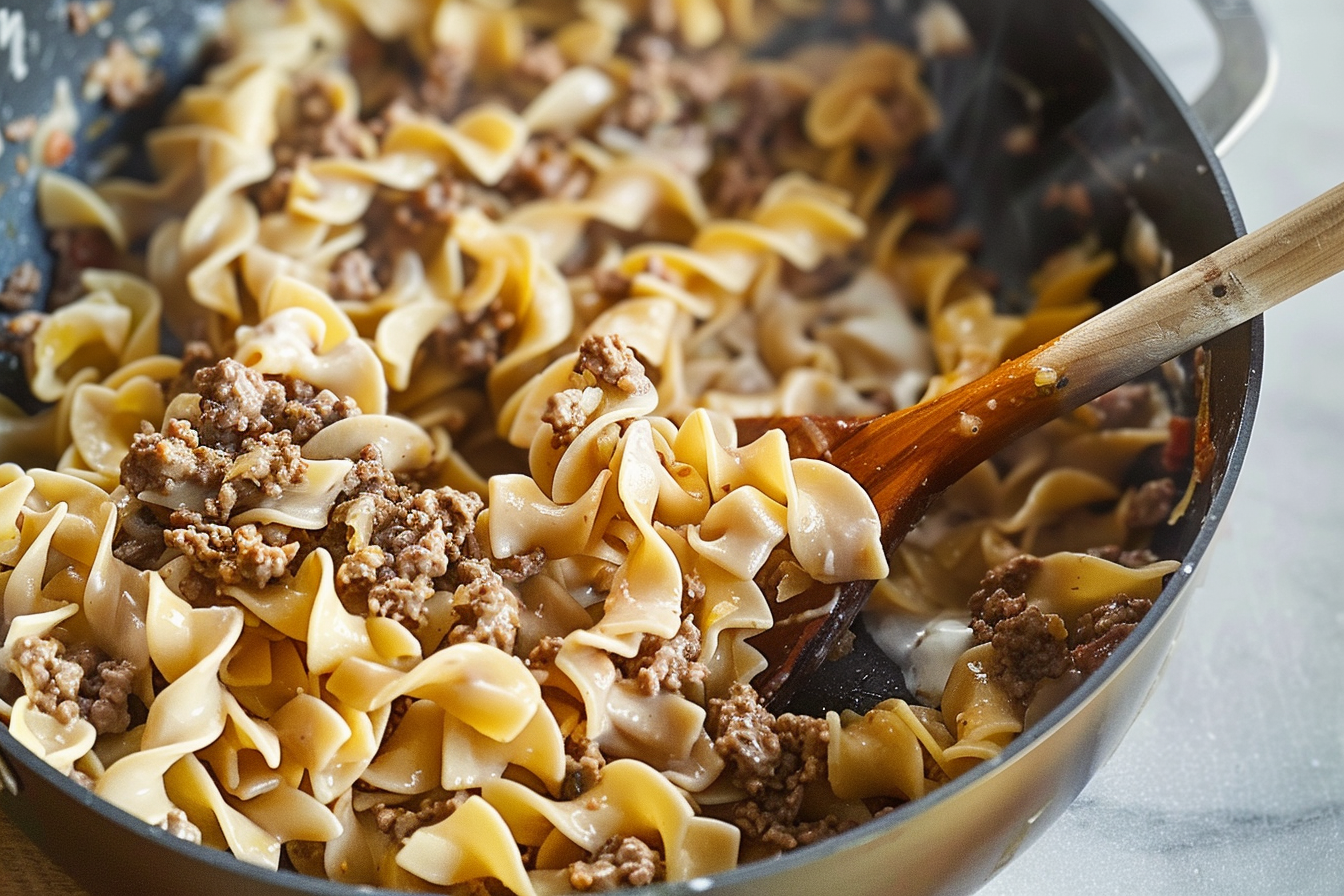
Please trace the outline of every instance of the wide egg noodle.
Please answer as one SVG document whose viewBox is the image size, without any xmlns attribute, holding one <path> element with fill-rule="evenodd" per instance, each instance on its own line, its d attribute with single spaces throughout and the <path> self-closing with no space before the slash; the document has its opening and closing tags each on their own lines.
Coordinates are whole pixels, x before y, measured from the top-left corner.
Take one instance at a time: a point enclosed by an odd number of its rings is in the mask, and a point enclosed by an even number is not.
<svg viewBox="0 0 1344 896">
<path fill-rule="evenodd" d="M 444 886 L 482 877 L 495 878 L 519 896 L 536 896 L 520 858 L 513 834 L 500 814 L 490 803 L 478 796 L 472 796 L 446 820 L 414 832 L 397 855 L 397 864 L 422 879 Z"/>
<path fill-rule="evenodd" d="M 151 657 L 170 683 L 157 696 L 150 709 L 140 749 L 114 762 L 95 785 L 95 793 L 151 824 L 160 824 L 174 807 L 164 787 L 163 778 L 170 768 L 185 756 L 211 743 L 222 733 L 226 718 L 223 687 L 218 679 L 219 666 L 241 633 L 244 618 L 240 609 L 227 607 L 196 609 L 172 594 L 157 575 L 151 575 L 147 626 Z"/>
<path fill-rule="evenodd" d="M 587 851 L 594 851 L 615 834 L 658 836 L 666 849 L 669 880 L 685 880 L 733 867 L 736 861 L 738 830 L 725 822 L 696 816 L 687 802 L 674 786 L 643 763 L 621 759 L 607 765 L 602 781 L 588 794 L 575 801 L 554 802 L 513 781 L 502 779 L 486 784 L 481 794 L 499 811 L 521 842 L 540 846 L 552 828 Z"/>
</svg>

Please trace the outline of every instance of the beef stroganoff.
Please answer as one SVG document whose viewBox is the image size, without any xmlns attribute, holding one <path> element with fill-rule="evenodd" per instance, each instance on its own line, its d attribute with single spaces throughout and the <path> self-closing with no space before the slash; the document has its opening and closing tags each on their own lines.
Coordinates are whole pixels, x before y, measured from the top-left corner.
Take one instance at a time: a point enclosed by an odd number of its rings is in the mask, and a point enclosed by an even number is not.
<svg viewBox="0 0 1344 896">
<path fill-rule="evenodd" d="M 1117 259 L 1087 239 L 1046 261 L 1033 282 L 1030 313 L 1002 314 L 946 187 L 900 188 L 899 175 L 941 117 L 920 76 L 928 58 L 974 51 L 956 10 L 936 0 L 917 13 L 914 48 L 869 36 L 851 45 L 818 38 L 771 59 L 751 51 L 778 28 L 821 11 L 804 4 L 515 0 L 239 0 L 228 7 L 211 63 L 145 140 L 156 179 L 82 182 L 50 169 L 35 175 L 41 213 L 60 257 L 47 311 L 15 314 L 5 336 L 43 410 L 0 405 L 0 580 L 3 593 L 0 711 L 14 737 L 56 769 L 145 822 L 252 862 L 352 883 L 531 895 L 699 878 L 839 833 L 923 795 L 997 754 L 1044 708 L 1102 663 L 1148 610 L 1175 565 L 1148 552 L 1149 533 L 1181 510 L 1189 431 L 1152 385 L 1131 384 L 1029 436 L 949 489 L 892 558 L 884 557 L 873 503 L 848 475 L 821 461 L 792 458 L 779 431 L 739 445 L 733 418 L 782 414 L 872 415 L 944 393 L 1096 312 L 1090 291 Z M 750 683 L 765 664 L 749 640 L 809 584 L 880 579 L 866 615 L 919 697 L 816 718 L 769 712 Z M 859 34 L 879 11 L 850 1 L 830 13 Z M 31 264 L 13 289 L 38 293 Z"/>
</svg>

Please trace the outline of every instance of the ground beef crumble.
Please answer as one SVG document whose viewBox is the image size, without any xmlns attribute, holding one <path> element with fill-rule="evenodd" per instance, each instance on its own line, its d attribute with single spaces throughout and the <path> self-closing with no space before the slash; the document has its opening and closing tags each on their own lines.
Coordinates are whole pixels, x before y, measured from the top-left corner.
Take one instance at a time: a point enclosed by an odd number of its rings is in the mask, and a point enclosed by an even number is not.
<svg viewBox="0 0 1344 896">
<path fill-rule="evenodd" d="M 449 121 L 464 107 L 472 63 L 467 53 L 457 46 L 437 46 L 417 82 L 417 98 L 421 109 Z"/>
<path fill-rule="evenodd" d="M 468 579 L 458 588 L 455 598 L 458 616 L 458 621 L 449 632 L 448 643 L 478 642 L 493 646 L 508 653 L 512 653 L 520 625 L 521 602 L 505 584 L 500 575 L 491 568 L 488 561 L 467 559 L 460 562 L 457 567 L 458 577 Z"/>
<path fill-rule="evenodd" d="M 479 311 L 470 313 L 455 312 L 433 330 L 426 342 L 427 349 L 437 357 L 446 359 L 458 369 L 469 375 L 484 374 L 494 367 L 505 352 L 505 343 L 517 321 L 516 316 L 497 301 Z"/>
<path fill-rule="evenodd" d="M 1095 671 L 1114 651 L 1152 607 L 1151 600 L 1118 595 L 1115 599 L 1080 617 L 1071 641 L 1073 665 L 1081 672 L 1088 673 Z"/>
<path fill-rule="evenodd" d="M 636 394 L 648 391 L 652 385 L 645 373 L 645 368 L 618 334 L 589 336 L 580 346 L 574 369 L 576 373 L 591 373 L 595 381 L 614 386 L 626 394 Z"/>
<path fill-rule="evenodd" d="M 710 700 L 706 728 L 713 737 L 716 751 L 726 762 L 731 781 L 746 793 L 746 798 L 733 806 L 732 820 L 749 838 L 771 849 L 786 850 L 810 843 L 852 827 L 854 823 L 828 816 L 820 819 L 800 819 L 807 785 L 826 780 L 829 730 L 826 720 L 787 713 L 776 718 L 761 705 L 758 694 L 749 685 L 733 684 L 728 697 Z"/>
<path fill-rule="evenodd" d="M 597 743 L 587 738 L 585 728 L 582 724 L 565 740 L 566 758 L 566 768 L 561 791 L 561 798 L 571 800 L 595 787 L 601 779 L 606 760 Z"/>
<path fill-rule="evenodd" d="M 1168 477 L 1146 481 L 1128 494 L 1123 504 L 1125 525 L 1133 529 L 1152 528 L 1166 523 L 1177 498 L 1177 490 L 1174 480 Z"/>
<path fill-rule="evenodd" d="M 596 390 L 566 389 L 550 396 L 540 418 L 542 422 L 552 426 L 551 445 L 556 448 L 564 447 L 572 443 L 587 424 L 599 405 L 601 396 Z"/>
<path fill-rule="evenodd" d="M 1041 680 L 1059 677 L 1072 669 L 1086 674 L 1096 670 L 1151 608 L 1152 601 L 1120 595 L 1079 618 L 1071 635 L 1058 615 L 1043 613 L 1028 603 L 1025 591 L 1027 582 L 1042 562 L 1031 555 L 1022 555 L 988 571 L 970 600 L 971 624 L 976 644 L 992 643 L 997 661 L 991 671 L 1015 700 L 1028 701 Z M 1117 545 L 1094 550 L 1093 555 L 1134 568 L 1155 560 L 1150 551 L 1122 551 Z"/>
<path fill-rule="evenodd" d="M 379 451 L 368 445 L 348 475 L 322 542 L 337 560 L 336 589 L 348 609 L 389 617 L 413 629 L 425 620 L 425 603 L 435 592 L 462 589 L 459 621 L 449 639 L 482 641 L 511 649 L 517 634 L 519 605 L 499 575 L 492 569 L 475 537 L 475 519 L 484 506 L 479 496 L 450 488 L 424 489 L 401 483 L 383 465 Z"/>
<path fill-rule="evenodd" d="M 1071 668 L 1067 629 L 1059 616 L 1045 613 L 1028 604 L 1025 592 L 1026 585 L 1032 574 L 1040 568 L 1040 559 L 1028 555 L 1021 555 L 987 572 L 978 590 L 970 597 L 971 626 L 977 644 L 993 643 L 996 660 L 992 672 L 1013 698 L 1020 701 L 1028 700 L 1041 680 L 1061 676 Z"/>
<path fill-rule="evenodd" d="M 48 291 L 46 308 L 53 311 L 81 297 L 85 292 L 81 279 L 84 271 L 91 268 L 118 268 L 118 251 L 104 230 L 92 227 L 73 227 L 53 229 L 47 241 L 54 257 L 51 287 Z"/>
<path fill-rule="evenodd" d="M 581 891 L 605 891 L 627 886 L 641 886 L 665 879 L 666 865 L 660 848 L 634 836 L 612 838 L 587 860 L 574 862 L 569 867 L 569 883 L 575 889 Z"/>
<path fill-rule="evenodd" d="M 447 796 L 423 798 L 416 809 L 378 804 L 371 810 L 374 823 L 379 831 L 390 836 L 399 843 L 403 842 L 419 829 L 442 821 L 450 816 L 471 797 L 471 791 L 457 791 Z"/>
<path fill-rule="evenodd" d="M 1126 383 L 1096 398 L 1086 406 L 1096 417 L 1098 426 L 1104 429 L 1112 429 L 1149 426 L 1154 414 L 1155 398 L 1153 387 L 1145 383 Z"/>
<path fill-rule="evenodd" d="M 129 661 L 110 659 L 90 648 L 67 652 L 64 644 L 57 639 L 28 637 L 19 640 L 11 660 L 11 671 L 23 678 L 29 698 L 38 710 L 51 716 L 64 726 L 80 718 L 88 720 L 100 734 L 126 732 L 131 720 L 128 701 L 133 689 L 136 669 Z"/>
<path fill-rule="evenodd" d="M 164 531 L 164 542 L 169 547 L 180 551 L 189 558 L 194 572 L 216 580 L 225 585 L 247 585 L 261 587 L 284 575 L 299 549 L 299 543 L 289 540 L 290 532 L 286 527 L 245 524 L 234 529 L 229 526 L 205 522 L 197 512 L 179 510 L 170 515 L 170 528 Z"/>
<path fill-rule="evenodd" d="M 183 587 L 199 599 L 209 598 L 217 584 L 262 586 L 283 575 L 300 555 L 300 533 L 280 525 L 227 525 L 235 508 L 259 497 L 276 498 L 306 477 L 307 463 L 301 456 L 301 445 L 328 424 L 359 413 L 354 403 L 292 377 L 267 377 L 229 358 L 208 365 L 204 351 L 192 365 L 191 387 L 199 394 L 199 421 L 171 418 L 158 433 L 148 424 L 135 436 L 121 466 L 121 482 L 131 496 L 124 506 L 115 552 L 120 559 L 142 568 L 158 560 L 165 548 L 179 550 L 189 559 L 194 580 Z M 201 508 L 170 510 L 134 500 L 144 493 L 166 495 L 183 486 L 196 486 L 205 494 Z M 181 376 L 167 388 L 184 388 Z"/>
<path fill-rule="evenodd" d="M 755 206 L 767 187 L 782 171 L 771 150 L 786 144 L 803 142 L 797 126 L 803 99 L 786 94 L 775 79 L 761 76 L 750 78 L 733 88 L 729 96 L 735 113 L 714 135 L 717 150 L 710 194 L 715 210 L 734 216 L 744 216 Z"/>
<path fill-rule="evenodd" d="M 1147 548 L 1127 550 L 1118 545 L 1106 545 L 1088 549 L 1088 554 L 1132 569 L 1136 569 L 1158 561 L 1158 556 Z"/>
<path fill-rule="evenodd" d="M 704 682 L 708 668 L 700 661 L 701 649 L 701 633 L 691 617 L 684 617 L 677 635 L 667 639 L 645 634 L 639 650 L 633 658 L 621 661 L 621 670 L 625 678 L 634 680 L 642 693 L 652 696 L 665 691 L 679 693 L 688 685 Z"/>
<path fill-rule="evenodd" d="M 540 135 L 532 137 L 523 148 L 515 165 L 499 184 L 498 190 L 516 206 L 541 198 L 564 199 L 578 199 L 586 192 L 593 180 L 593 171 L 587 164 L 568 151 L 564 142 L 550 135 Z"/>
<path fill-rule="evenodd" d="M 328 290 L 333 300 L 351 302 L 369 302 L 381 294 L 384 288 L 377 278 L 374 260 L 366 251 L 357 248 L 342 253 L 334 260 L 329 276 Z"/>
</svg>

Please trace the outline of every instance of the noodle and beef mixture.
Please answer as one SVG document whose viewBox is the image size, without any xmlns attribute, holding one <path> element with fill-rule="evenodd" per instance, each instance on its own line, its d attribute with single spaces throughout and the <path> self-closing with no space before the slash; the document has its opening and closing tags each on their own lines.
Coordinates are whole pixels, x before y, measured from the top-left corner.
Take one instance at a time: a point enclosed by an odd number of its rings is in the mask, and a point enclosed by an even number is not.
<svg viewBox="0 0 1344 896">
<path fill-rule="evenodd" d="M 15 737 L 57 769 L 147 822 L 254 862 L 356 883 L 528 895 L 691 879 L 839 833 L 922 795 L 1000 752 L 1035 714 L 1101 663 L 1148 610 L 1170 568 L 1143 548 L 1179 499 L 1173 473 L 1189 466 L 1157 390 L 1132 384 L 1035 433 L 949 490 L 892 559 L 884 558 L 872 503 L 847 475 L 820 461 L 791 459 L 779 432 L 738 446 L 732 418 L 776 414 L 872 415 L 947 391 L 1096 311 L 1088 292 L 1115 259 L 1086 241 L 1047 261 L 1031 285 L 1037 302 L 1025 317 L 1000 314 L 945 184 L 902 190 L 896 178 L 941 117 L 920 78 L 927 58 L 973 50 L 953 8 L 935 1 L 916 16 L 918 44 L 810 42 L 776 59 L 753 58 L 749 48 L 789 20 L 791 7 L 684 0 L 546 2 L 243 0 L 230 6 L 204 81 L 183 91 L 145 145 L 158 179 L 81 183 L 51 168 L 34 174 L 58 266 L 45 311 L 29 311 L 44 285 L 31 263 L 8 275 L 6 348 L 22 358 L 40 413 L 1 408 L 0 571 L 4 605 L 0 714 Z M 902 665 L 917 697 L 819 718 L 771 713 L 750 683 L 764 665 L 750 638 L 810 584 L 880 579 L 866 622 Z M 876 11 L 859 1 L 838 9 L 841 27 L 866 34 Z"/>
</svg>

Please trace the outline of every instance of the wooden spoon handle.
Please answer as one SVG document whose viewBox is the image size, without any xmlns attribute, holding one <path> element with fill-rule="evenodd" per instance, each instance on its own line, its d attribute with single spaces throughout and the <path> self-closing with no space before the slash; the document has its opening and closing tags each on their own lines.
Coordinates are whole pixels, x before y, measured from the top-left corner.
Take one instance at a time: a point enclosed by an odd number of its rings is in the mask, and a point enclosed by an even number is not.
<svg viewBox="0 0 1344 896">
<path fill-rule="evenodd" d="M 1061 397 L 1066 408 L 1078 405 L 1242 323 L 1344 269 L 1344 183 L 1074 328 L 1035 355 L 1035 364 L 1053 369 L 1069 382 Z"/>
</svg>

